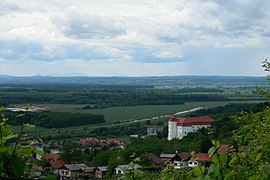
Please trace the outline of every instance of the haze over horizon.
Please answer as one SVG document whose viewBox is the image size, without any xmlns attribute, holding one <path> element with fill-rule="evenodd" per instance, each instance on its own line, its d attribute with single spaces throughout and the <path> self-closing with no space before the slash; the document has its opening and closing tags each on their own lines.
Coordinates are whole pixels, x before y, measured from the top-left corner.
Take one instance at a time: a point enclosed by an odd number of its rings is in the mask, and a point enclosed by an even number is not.
<svg viewBox="0 0 270 180">
<path fill-rule="evenodd" d="M 125 1 L 121 0 L 101 0 L 97 1 L 69 0 L 64 1 L 58 0 L 37 1 L 33 0 L 1 0 L 0 5 L 0 74 L 19 76 L 45 75 L 56 76 L 62 75 L 69 76 L 125 76 L 129 77 L 158 76 L 204 75 L 233 76 L 262 76 L 266 74 L 261 67 L 263 59 L 269 58 L 270 46 L 270 1 L 266 0 L 230 0 L 226 1 L 214 0 L 150 0 L 146 1 L 138 0 Z"/>
</svg>

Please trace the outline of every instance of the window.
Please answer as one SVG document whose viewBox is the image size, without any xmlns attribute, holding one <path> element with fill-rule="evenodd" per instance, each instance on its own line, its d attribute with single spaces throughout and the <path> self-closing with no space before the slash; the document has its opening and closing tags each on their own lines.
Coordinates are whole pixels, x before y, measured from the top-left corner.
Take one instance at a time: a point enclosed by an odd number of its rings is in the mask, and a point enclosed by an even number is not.
<svg viewBox="0 0 270 180">
<path fill-rule="evenodd" d="M 192 165 L 192 162 L 190 160 L 189 164 Z"/>
<path fill-rule="evenodd" d="M 118 174 L 121 174 L 121 170 L 118 170 Z"/>
<path fill-rule="evenodd" d="M 198 165 L 198 164 L 195 160 L 194 165 Z"/>
</svg>

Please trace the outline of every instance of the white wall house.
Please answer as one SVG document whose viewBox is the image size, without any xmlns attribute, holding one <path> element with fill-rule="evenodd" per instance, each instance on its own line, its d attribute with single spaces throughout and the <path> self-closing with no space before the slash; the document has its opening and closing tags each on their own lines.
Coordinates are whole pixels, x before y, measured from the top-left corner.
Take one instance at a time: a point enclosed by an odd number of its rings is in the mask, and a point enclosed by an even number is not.
<svg viewBox="0 0 270 180">
<path fill-rule="evenodd" d="M 180 118 L 173 116 L 169 118 L 168 125 L 168 140 L 177 139 L 181 139 L 189 133 L 191 132 L 195 132 L 200 129 L 210 127 L 213 123 L 213 119 L 209 117 L 190 117 Z"/>
<path fill-rule="evenodd" d="M 132 171 L 132 169 L 136 170 L 140 168 L 141 168 L 141 166 L 137 164 L 134 164 L 133 167 L 129 165 L 118 165 L 115 169 L 115 174 L 118 175 L 122 175 Z"/>
</svg>

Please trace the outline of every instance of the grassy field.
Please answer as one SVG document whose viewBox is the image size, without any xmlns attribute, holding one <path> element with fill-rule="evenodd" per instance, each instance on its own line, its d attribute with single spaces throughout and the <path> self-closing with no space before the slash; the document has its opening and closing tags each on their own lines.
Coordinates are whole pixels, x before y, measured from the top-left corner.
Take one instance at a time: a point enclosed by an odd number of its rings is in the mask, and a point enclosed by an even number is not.
<svg viewBox="0 0 270 180">
<path fill-rule="evenodd" d="M 160 105 L 138 106 L 115 107 L 104 109 L 99 109 L 85 110 L 81 109 L 82 105 L 70 105 L 48 104 L 34 104 L 34 106 L 45 107 L 49 110 L 54 111 L 81 113 L 103 114 L 105 116 L 106 122 L 101 124 L 81 126 L 57 129 L 52 129 L 40 128 L 38 127 L 30 133 L 34 135 L 49 136 L 47 135 L 55 136 L 70 135 L 74 136 L 81 135 L 85 135 L 92 130 L 96 128 L 103 127 L 111 127 L 121 125 L 127 125 L 131 123 L 140 122 L 145 122 L 141 119 L 148 119 L 153 122 L 164 121 L 169 118 L 157 118 L 151 119 L 158 116 L 158 117 L 166 115 L 172 115 L 178 112 L 183 111 L 189 110 L 198 107 L 204 107 L 208 108 L 216 106 L 221 106 L 230 103 L 257 103 L 260 101 L 238 101 L 236 102 L 195 102 L 187 103 L 184 105 Z"/>
<path fill-rule="evenodd" d="M 88 109 L 83 110 L 83 109 L 78 110 L 74 109 L 73 110 L 69 110 L 69 112 L 86 113 L 97 114 L 101 114 L 105 116 L 106 123 L 112 123 L 124 121 L 129 121 L 137 119 L 150 118 L 155 116 L 170 115 L 180 111 L 183 111 L 197 107 L 198 106 L 194 104 L 190 104 L 188 105 L 158 105 L 138 106 L 117 107 L 115 107 L 104 109 L 94 109 L 86 110 Z M 59 111 L 63 112 L 67 110 L 53 110 L 55 111 Z"/>
</svg>

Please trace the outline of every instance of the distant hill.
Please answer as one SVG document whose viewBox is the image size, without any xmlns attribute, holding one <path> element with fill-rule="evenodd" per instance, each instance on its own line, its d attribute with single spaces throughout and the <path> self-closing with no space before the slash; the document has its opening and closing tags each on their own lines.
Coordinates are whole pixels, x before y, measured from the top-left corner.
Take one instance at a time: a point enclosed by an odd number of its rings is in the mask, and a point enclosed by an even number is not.
<svg viewBox="0 0 270 180">
<path fill-rule="evenodd" d="M 261 86 L 268 85 L 268 82 L 265 77 L 236 76 L 163 76 L 141 77 L 91 77 L 81 76 L 63 77 L 59 77 L 43 76 L 39 75 L 27 77 L 17 77 L 5 75 L 0 75 L 0 83 L 9 84 L 81 84 L 104 85 L 142 85 L 163 87 L 170 86 L 168 87 L 177 86 L 232 86 L 236 85 L 251 86 L 259 85 Z"/>
</svg>

